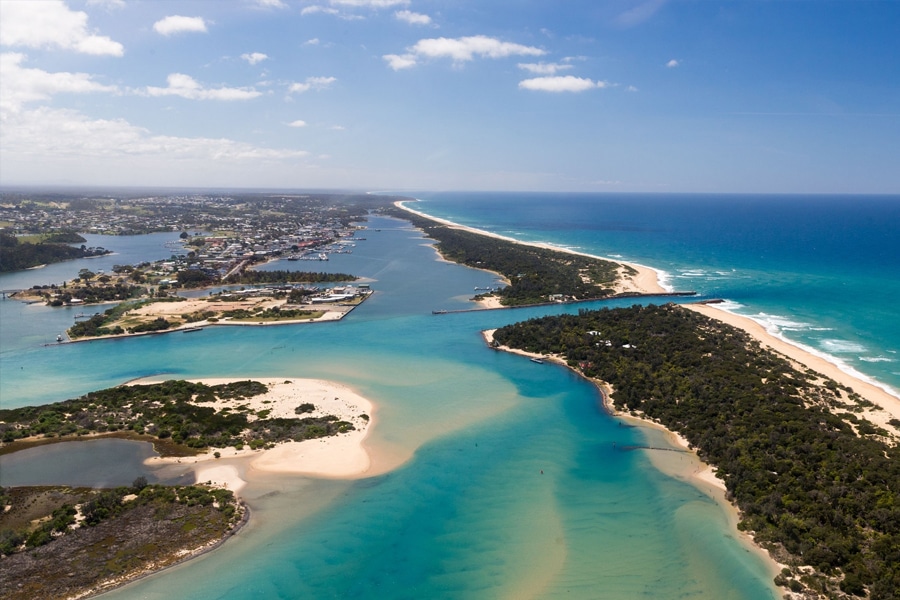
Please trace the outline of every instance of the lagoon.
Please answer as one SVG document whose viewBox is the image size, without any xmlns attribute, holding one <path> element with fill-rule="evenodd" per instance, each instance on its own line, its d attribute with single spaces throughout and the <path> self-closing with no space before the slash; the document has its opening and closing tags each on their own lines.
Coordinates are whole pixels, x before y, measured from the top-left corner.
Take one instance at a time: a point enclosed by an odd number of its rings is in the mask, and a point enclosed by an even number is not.
<svg viewBox="0 0 900 600">
<path fill-rule="evenodd" d="M 336 255 L 327 265 L 329 270 L 351 272 L 371 279 L 377 294 L 341 322 L 293 326 L 213 327 L 189 336 L 177 334 L 48 346 L 5 340 L 1 356 L 3 406 L 50 402 L 148 375 L 179 377 L 310 377 L 344 382 L 376 403 L 375 424 L 367 442 L 376 465 L 396 467 L 382 474 L 354 481 L 242 474 L 251 484 L 242 492 L 254 513 L 249 526 L 216 552 L 113 592 L 110 598 L 345 598 L 500 598 L 777 598 L 767 565 L 736 536 L 727 512 L 700 489 L 658 471 L 647 452 L 623 446 L 666 443 L 655 431 L 627 426 L 603 412 L 595 388 L 562 368 L 492 351 L 483 344 L 479 331 L 549 312 L 551 308 L 431 315 L 431 310 L 465 308 L 474 287 L 494 284 L 496 276 L 441 262 L 422 235 L 402 221 L 373 216 L 371 234 L 349 255 Z M 41 308 L 32 321 L 32 330 L 53 329 L 57 313 Z M 621 300 L 587 306 L 627 305 L 633 301 Z"/>
</svg>

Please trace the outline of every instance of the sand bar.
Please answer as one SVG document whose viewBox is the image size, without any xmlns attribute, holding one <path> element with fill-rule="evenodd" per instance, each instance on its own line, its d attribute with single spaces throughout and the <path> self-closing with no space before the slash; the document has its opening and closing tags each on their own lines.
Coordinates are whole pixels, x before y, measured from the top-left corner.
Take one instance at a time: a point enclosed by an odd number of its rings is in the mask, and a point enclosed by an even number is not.
<svg viewBox="0 0 900 600">
<path fill-rule="evenodd" d="M 798 346 L 783 340 L 769 333 L 762 325 L 750 318 L 736 314 L 709 304 L 684 304 L 686 308 L 744 330 L 763 345 L 781 354 L 802 367 L 808 368 L 851 389 L 877 406 L 873 408 L 864 408 L 863 416 L 870 421 L 900 436 L 900 428 L 895 427 L 888 422 L 892 419 L 900 419 L 900 398 L 880 387 L 847 373 L 835 364 Z"/>
<path fill-rule="evenodd" d="M 583 256 L 590 258 L 613 262 L 624 266 L 620 270 L 620 279 L 615 288 L 616 293 L 664 294 L 670 291 L 660 286 L 658 273 L 652 268 L 615 259 L 601 257 L 545 243 L 525 242 L 490 232 L 462 225 L 415 210 L 406 205 L 404 201 L 397 201 L 395 206 L 424 218 L 443 224 L 449 227 L 517 244 Z M 624 267 L 629 267 L 638 273 L 636 275 L 628 273 Z M 499 308 L 499 301 L 495 305 L 485 305 L 485 308 Z"/>
<path fill-rule="evenodd" d="M 280 443 L 270 450 L 259 450 L 227 448 L 211 448 L 205 453 L 194 457 L 180 458 L 149 458 L 147 464 L 153 466 L 176 463 L 192 465 L 197 482 L 212 482 L 237 492 L 246 485 L 241 472 L 283 473 L 330 478 L 356 478 L 366 476 L 371 466 L 371 460 L 363 442 L 373 424 L 373 404 L 350 388 L 335 382 L 315 379 L 250 377 L 246 378 L 222 378 L 194 379 L 189 381 L 211 385 L 215 385 L 250 379 L 264 384 L 269 388 L 268 392 L 248 399 L 228 400 L 205 405 L 221 410 L 227 406 L 247 405 L 253 411 L 270 410 L 270 418 L 295 418 L 299 417 L 333 415 L 354 425 L 355 429 L 346 433 L 298 442 L 291 441 Z M 295 414 L 295 408 L 304 403 L 314 404 L 316 411 L 301 415 Z M 154 377 L 131 382 L 131 384 L 143 384 L 159 382 L 160 378 Z M 219 452 L 220 458 L 216 458 L 213 452 Z"/>
</svg>

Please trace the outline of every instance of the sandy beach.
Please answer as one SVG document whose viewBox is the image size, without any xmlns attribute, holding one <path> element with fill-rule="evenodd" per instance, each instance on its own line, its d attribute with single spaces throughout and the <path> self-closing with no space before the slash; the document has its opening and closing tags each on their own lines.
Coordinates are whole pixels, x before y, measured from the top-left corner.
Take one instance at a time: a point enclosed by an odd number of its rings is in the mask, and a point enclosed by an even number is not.
<svg viewBox="0 0 900 600">
<path fill-rule="evenodd" d="M 658 274 L 654 269 L 641 265 L 593 255 L 544 243 L 535 243 L 525 242 L 490 232 L 458 224 L 448 220 L 431 216 L 406 206 L 405 201 L 397 201 L 395 206 L 416 215 L 445 225 L 449 227 L 517 244 L 568 253 L 616 263 L 623 266 L 619 269 L 619 282 L 614 288 L 617 294 L 635 293 L 642 294 L 663 294 L 669 291 L 662 287 L 659 282 Z M 498 298 L 488 298 L 479 302 L 483 308 L 501 308 Z M 627 271 L 629 267 L 637 273 L 633 274 Z"/>
<path fill-rule="evenodd" d="M 374 422 L 372 403 L 346 386 L 330 381 L 311 379 L 252 377 L 268 387 L 269 392 L 247 399 L 219 401 L 212 405 L 218 410 L 230 405 L 246 405 L 253 410 L 270 410 L 270 417 L 298 418 L 294 408 L 307 402 L 315 406 L 315 411 L 301 416 L 334 415 L 353 424 L 355 429 L 343 434 L 298 442 L 283 442 L 268 450 L 259 450 L 227 448 L 211 448 L 204 454 L 187 458 L 149 458 L 147 464 L 153 466 L 177 463 L 192 465 L 198 483 L 210 482 L 238 493 L 248 482 L 243 478 L 254 472 L 292 474 L 328 478 L 354 478 L 366 476 L 372 463 L 363 442 Z M 210 378 L 190 381 L 211 385 L 240 381 L 247 378 Z M 159 382 L 159 378 L 147 378 L 130 383 L 141 384 Z"/>
</svg>

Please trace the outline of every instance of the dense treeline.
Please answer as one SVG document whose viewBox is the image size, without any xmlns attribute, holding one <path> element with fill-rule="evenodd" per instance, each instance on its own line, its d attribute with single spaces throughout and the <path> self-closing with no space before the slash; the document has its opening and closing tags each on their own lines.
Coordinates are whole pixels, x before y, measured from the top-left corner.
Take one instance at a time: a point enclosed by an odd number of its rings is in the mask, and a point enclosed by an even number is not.
<svg viewBox="0 0 900 600">
<path fill-rule="evenodd" d="M 543 354 L 561 354 L 571 367 L 613 386 L 612 400 L 617 408 L 641 413 L 684 435 L 704 460 L 718 467 L 728 492 L 743 514 L 739 528 L 755 532 L 756 540 L 778 552 L 788 552 L 793 569 L 775 580 L 796 590 L 805 587 L 827 597 L 840 597 L 842 593 L 882 600 L 900 597 L 900 454 L 885 431 L 857 415 L 869 403 L 850 390 L 811 372 L 800 372 L 783 358 L 761 347 L 745 332 L 674 305 L 595 311 L 537 319 L 500 328 L 495 334 L 496 343 Z M 802 574 L 799 565 L 814 567 L 815 574 Z"/>
<path fill-rule="evenodd" d="M 353 425 L 332 415 L 298 418 L 269 418 L 269 410 L 252 411 L 245 405 L 217 409 L 203 404 L 223 400 L 238 400 L 266 393 L 265 384 L 253 381 L 238 382 L 211 386 L 179 380 L 172 380 L 157 384 L 116 387 L 89 393 L 82 397 L 46 405 L 0 410 L 0 439 L 6 444 L 29 436 L 61 437 L 126 431 L 170 441 L 179 446 L 196 449 L 250 446 L 254 448 L 265 447 L 281 441 L 292 440 L 299 441 L 333 435 L 354 429 Z"/>
<path fill-rule="evenodd" d="M 50 264 L 72 259 L 109 254 L 108 250 L 101 248 L 74 247 L 59 243 L 40 243 L 36 244 L 21 242 L 15 236 L 0 232 L 0 272 L 7 272 L 26 269 L 44 264 Z"/>
<path fill-rule="evenodd" d="M 503 305 L 512 306 L 544 303 L 552 300 L 552 295 L 567 300 L 599 299 L 615 294 L 612 288 L 618 280 L 620 264 L 569 253 L 519 244 L 450 227 L 399 209 L 393 209 L 389 214 L 410 221 L 438 243 L 438 249 L 445 258 L 472 267 L 498 272 L 509 281 L 509 285 L 497 291 Z"/>
<path fill-rule="evenodd" d="M 83 243 L 87 241 L 84 237 L 75 232 L 61 232 L 48 235 L 43 241 L 46 243 L 64 243 L 68 244 L 79 243 Z"/>
<path fill-rule="evenodd" d="M 283 270 L 263 271 L 247 269 L 243 271 L 237 276 L 229 277 L 229 283 L 254 284 L 295 283 L 316 283 L 346 281 L 354 281 L 359 278 L 351 274 L 339 273 L 307 272 Z"/>
</svg>

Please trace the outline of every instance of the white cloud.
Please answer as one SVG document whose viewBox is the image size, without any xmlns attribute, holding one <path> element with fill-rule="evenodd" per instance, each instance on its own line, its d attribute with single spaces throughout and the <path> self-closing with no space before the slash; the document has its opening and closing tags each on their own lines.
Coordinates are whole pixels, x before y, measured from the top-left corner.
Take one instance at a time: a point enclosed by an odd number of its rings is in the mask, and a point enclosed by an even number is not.
<svg viewBox="0 0 900 600">
<path fill-rule="evenodd" d="M 632 85 L 630 85 L 625 88 L 625 91 L 630 92 L 635 92 L 639 91 L 638 88 Z"/>
<path fill-rule="evenodd" d="M 540 62 L 538 63 L 519 63 L 518 67 L 531 73 L 538 75 L 553 75 L 562 70 L 567 70 L 573 68 L 573 65 L 569 64 L 549 63 Z"/>
<path fill-rule="evenodd" d="M 590 89 L 603 88 L 607 87 L 607 83 L 602 81 L 594 81 L 590 79 L 577 77 L 569 75 L 567 76 L 552 76 L 533 78 L 524 80 L 519 83 L 519 88 L 537 91 L 556 92 L 582 92 Z"/>
<path fill-rule="evenodd" d="M 450 58 L 456 63 L 470 61 L 477 57 L 486 58 L 502 58 L 512 56 L 541 56 L 547 53 L 542 49 L 509 42 L 505 42 L 482 35 L 457 38 L 433 38 L 420 40 L 403 55 L 390 54 L 382 56 L 394 70 L 412 67 L 422 58 Z"/>
<path fill-rule="evenodd" d="M 303 43 L 305 44 L 303 45 L 310 45 L 314 46 L 320 44 L 320 40 L 317 38 L 312 38 Z"/>
<path fill-rule="evenodd" d="M 116 93 L 119 89 L 115 86 L 103 85 L 92 80 L 92 76 L 84 73 L 59 72 L 51 73 L 39 69 L 23 68 L 20 64 L 27 58 L 21 53 L 1 53 L 0 58 L 0 78 L 4 82 L 0 89 L 0 109 L 4 120 L 9 112 L 19 111 L 26 103 L 50 99 L 54 95 L 64 93 L 92 93 L 99 92 Z"/>
<path fill-rule="evenodd" d="M 446 57 L 451 58 L 455 61 L 470 61 L 476 56 L 490 58 L 500 58 L 517 55 L 530 56 L 540 56 L 547 53 L 542 49 L 499 40 L 481 35 L 453 39 L 449 38 L 437 38 L 420 40 L 413 46 L 412 51 L 419 55 L 434 58 Z"/>
<path fill-rule="evenodd" d="M 302 8 L 300 14 L 304 16 L 310 14 L 322 13 L 336 16 L 340 14 L 339 10 L 332 8 L 324 7 L 320 5 L 313 5 Z"/>
<path fill-rule="evenodd" d="M 383 59 L 388 62 L 388 65 L 395 71 L 407 68 L 410 68 L 416 65 L 416 58 L 413 54 L 399 55 L 390 54 L 383 56 Z"/>
<path fill-rule="evenodd" d="M 121 56 L 125 53 L 122 45 L 105 36 L 100 36 L 88 31 L 88 15 L 83 12 L 71 11 L 62 0 L 46 0 L 39 2 L 23 0 L 5 0 L 2 4 L 2 19 L 0 19 L 0 45 L 36 48 L 55 47 L 72 50 L 87 54 Z"/>
<path fill-rule="evenodd" d="M 230 88 L 224 87 L 212 89 L 205 88 L 190 76 L 174 72 L 167 77 L 168 86 L 164 88 L 148 86 L 144 92 L 149 96 L 177 96 L 194 100 L 221 100 L 225 101 L 246 100 L 258 97 L 263 94 L 252 88 Z"/>
<path fill-rule="evenodd" d="M 202 17 L 189 17 L 177 15 L 164 17 L 164 18 L 154 23 L 153 27 L 154 31 L 165 36 L 187 32 L 207 32 L 206 23 Z"/>
<path fill-rule="evenodd" d="M 426 25 L 430 24 L 432 20 L 428 15 L 417 13 L 407 10 L 402 10 L 394 13 L 395 18 L 397 19 L 413 25 Z"/>
<path fill-rule="evenodd" d="M 290 127 L 299 128 L 306 127 L 307 125 L 306 121 L 300 120 L 296 120 L 287 124 Z"/>
<path fill-rule="evenodd" d="M 679 61 L 675 59 L 672 59 L 665 64 L 669 68 L 675 68 L 681 65 Z"/>
<path fill-rule="evenodd" d="M 286 4 L 280 0 L 256 0 L 257 6 L 264 8 L 276 8 L 280 9 L 287 8 Z"/>
<path fill-rule="evenodd" d="M 320 91 L 328 88 L 338 80 L 334 77 L 309 77 L 302 83 L 293 83 L 289 88 L 288 93 L 304 93 L 310 90 L 315 90 Z"/>
<path fill-rule="evenodd" d="M 247 61 L 249 64 L 254 65 L 265 60 L 269 58 L 266 54 L 257 52 L 247 53 L 241 54 L 240 58 Z"/>
</svg>

